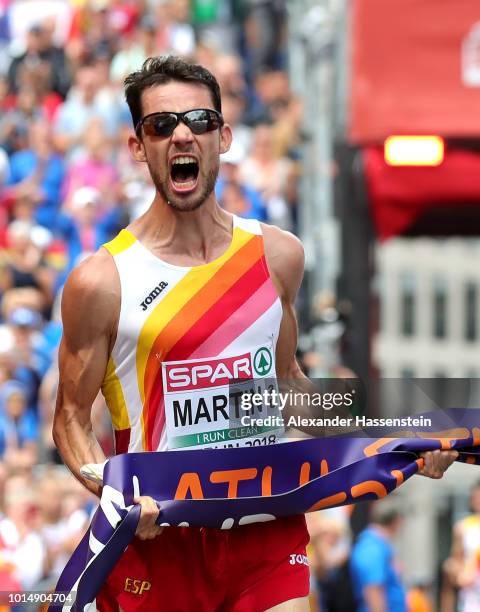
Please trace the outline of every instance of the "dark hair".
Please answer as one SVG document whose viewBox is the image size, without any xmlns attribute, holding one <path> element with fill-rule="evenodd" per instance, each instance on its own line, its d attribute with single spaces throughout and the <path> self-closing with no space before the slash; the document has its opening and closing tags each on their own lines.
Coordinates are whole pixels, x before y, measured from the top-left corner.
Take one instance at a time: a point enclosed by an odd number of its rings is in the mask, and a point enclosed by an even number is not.
<svg viewBox="0 0 480 612">
<path fill-rule="evenodd" d="M 142 118 L 142 107 L 141 98 L 143 90 L 158 85 L 162 85 L 172 81 L 188 82 L 207 86 L 210 91 L 215 110 L 221 113 L 221 104 L 220 87 L 215 77 L 204 66 L 189 63 L 178 57 L 172 56 L 149 57 L 143 64 L 141 69 L 128 75 L 124 81 L 126 100 L 130 110 L 134 127 L 134 129 Z"/>
<path fill-rule="evenodd" d="M 375 502 L 370 509 L 370 518 L 373 523 L 387 527 L 391 526 L 397 519 L 403 517 L 403 512 L 399 505 L 398 496 L 392 495 L 392 498 L 386 500 L 382 499 Z"/>
</svg>

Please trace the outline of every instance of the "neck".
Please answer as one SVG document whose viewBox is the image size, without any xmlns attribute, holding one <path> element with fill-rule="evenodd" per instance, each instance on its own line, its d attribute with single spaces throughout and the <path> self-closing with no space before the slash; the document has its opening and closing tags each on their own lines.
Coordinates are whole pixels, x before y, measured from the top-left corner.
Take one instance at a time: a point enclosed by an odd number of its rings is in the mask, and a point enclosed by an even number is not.
<svg viewBox="0 0 480 612">
<path fill-rule="evenodd" d="M 194 211 L 182 212 L 173 208 L 166 202 L 157 196 L 148 211 L 131 225 L 131 230 L 147 247 L 160 256 L 171 255 L 183 259 L 178 265 L 196 265 L 209 262 L 217 257 L 227 248 L 232 236 L 232 216 L 221 208 L 216 201 L 213 192 L 202 205 Z"/>
</svg>

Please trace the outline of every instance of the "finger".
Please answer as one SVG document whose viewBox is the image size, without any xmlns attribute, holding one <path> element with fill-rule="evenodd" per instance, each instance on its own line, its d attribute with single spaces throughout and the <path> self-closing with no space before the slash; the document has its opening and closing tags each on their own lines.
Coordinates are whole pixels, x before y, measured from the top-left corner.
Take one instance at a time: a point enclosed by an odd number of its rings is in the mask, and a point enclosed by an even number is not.
<svg viewBox="0 0 480 612">
<path fill-rule="evenodd" d="M 151 539 L 158 536 L 163 530 L 163 528 L 155 524 L 144 524 L 138 526 L 136 531 L 136 535 L 142 539 Z"/>
<path fill-rule="evenodd" d="M 421 453 L 421 456 L 424 460 L 424 464 L 422 470 L 421 468 L 421 473 L 425 475 L 430 474 L 432 470 L 432 461 L 433 463 L 432 451 L 427 451 L 423 453 Z"/>
<path fill-rule="evenodd" d="M 136 534 L 137 537 L 142 540 L 148 540 L 153 539 L 160 535 L 165 527 L 161 527 L 154 525 L 156 526 L 148 528 L 143 529 L 137 533 Z"/>
<path fill-rule="evenodd" d="M 443 450 L 435 449 L 437 450 L 424 452 L 420 454 L 424 459 L 424 468 L 418 471 L 419 473 L 425 476 L 436 479 L 442 478 L 444 473 L 453 462 L 458 458 L 459 454 L 457 450 Z"/>
<path fill-rule="evenodd" d="M 444 472 L 445 471 L 451 466 L 458 457 L 459 455 L 458 451 L 454 450 L 450 450 L 452 451 L 445 451 L 441 453 L 441 470 L 442 468 Z"/>
<path fill-rule="evenodd" d="M 431 477 L 437 479 L 441 478 L 443 476 L 444 470 L 442 467 L 444 460 L 442 456 L 442 451 L 438 449 L 431 452 L 431 469 L 432 473 Z"/>
<path fill-rule="evenodd" d="M 134 502 L 140 504 L 141 506 L 143 516 L 153 516 L 157 518 L 160 510 L 159 506 L 153 498 L 149 496 L 139 496 L 134 498 Z"/>
<path fill-rule="evenodd" d="M 423 468 L 418 472 L 426 477 L 435 478 L 439 478 L 436 467 L 440 450 L 436 450 L 434 451 L 427 451 L 421 454 L 424 460 L 424 464 Z"/>
<path fill-rule="evenodd" d="M 156 525 L 156 521 L 160 511 L 156 502 L 150 496 L 140 496 L 134 498 L 134 502 L 138 503 L 141 507 L 141 512 L 139 521 L 135 534 L 144 539 L 155 537 L 161 532 L 161 528 Z"/>
</svg>

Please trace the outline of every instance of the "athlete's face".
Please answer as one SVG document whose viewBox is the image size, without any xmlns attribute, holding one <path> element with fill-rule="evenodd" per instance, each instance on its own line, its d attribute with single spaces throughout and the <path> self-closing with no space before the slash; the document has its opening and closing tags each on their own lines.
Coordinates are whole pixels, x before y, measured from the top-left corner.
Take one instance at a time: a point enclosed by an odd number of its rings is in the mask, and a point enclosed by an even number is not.
<svg viewBox="0 0 480 612">
<path fill-rule="evenodd" d="M 135 159 L 146 162 L 153 182 L 159 195 L 174 209 L 185 212 L 194 210 L 201 206 L 213 193 L 219 169 L 219 154 L 228 150 L 231 142 L 231 131 L 228 125 L 196 136 L 181 120 L 170 136 L 158 136 L 144 133 L 143 127 L 139 137 L 130 137 L 129 146 Z M 214 109 L 210 91 L 206 86 L 172 81 L 166 84 L 153 87 L 145 90 L 142 95 L 142 116 L 160 112 L 184 112 L 195 109 Z"/>
</svg>

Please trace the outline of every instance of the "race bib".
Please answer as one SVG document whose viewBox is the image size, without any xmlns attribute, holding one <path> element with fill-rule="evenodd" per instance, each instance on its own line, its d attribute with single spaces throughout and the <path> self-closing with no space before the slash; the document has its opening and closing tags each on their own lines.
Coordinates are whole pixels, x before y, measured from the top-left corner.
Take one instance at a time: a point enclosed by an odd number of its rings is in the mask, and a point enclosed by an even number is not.
<svg viewBox="0 0 480 612">
<path fill-rule="evenodd" d="M 253 350 L 239 355 L 220 358 L 200 359 L 162 363 L 162 370 L 166 423 L 167 445 L 169 450 L 208 448 L 225 448 L 266 445 L 278 442 L 283 430 L 280 409 L 269 400 L 273 391 L 277 391 L 273 346 L 260 346 Z M 258 402 L 260 394 L 267 401 Z M 251 400 L 254 393 L 256 400 L 255 405 Z"/>
</svg>

